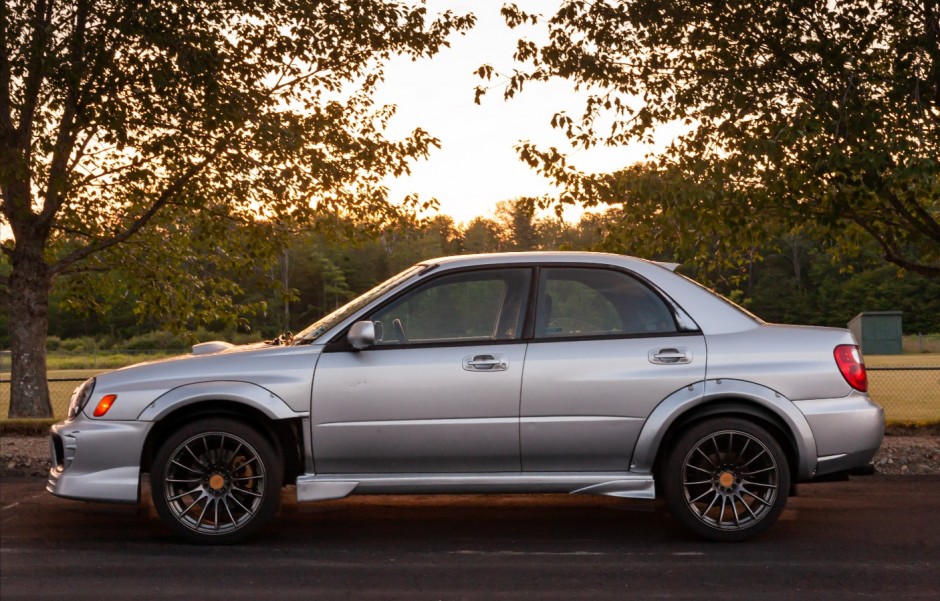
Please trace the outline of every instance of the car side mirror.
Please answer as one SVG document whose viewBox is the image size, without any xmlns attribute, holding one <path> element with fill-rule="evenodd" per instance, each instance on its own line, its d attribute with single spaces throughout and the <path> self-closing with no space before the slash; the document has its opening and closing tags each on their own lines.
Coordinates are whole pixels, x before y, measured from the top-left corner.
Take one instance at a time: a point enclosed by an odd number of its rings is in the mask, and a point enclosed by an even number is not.
<svg viewBox="0 0 940 601">
<path fill-rule="evenodd" d="M 374 345 L 376 340 L 375 327 L 373 321 L 357 321 L 350 328 L 347 335 L 347 340 L 352 347 L 357 350 L 364 350 Z"/>
</svg>

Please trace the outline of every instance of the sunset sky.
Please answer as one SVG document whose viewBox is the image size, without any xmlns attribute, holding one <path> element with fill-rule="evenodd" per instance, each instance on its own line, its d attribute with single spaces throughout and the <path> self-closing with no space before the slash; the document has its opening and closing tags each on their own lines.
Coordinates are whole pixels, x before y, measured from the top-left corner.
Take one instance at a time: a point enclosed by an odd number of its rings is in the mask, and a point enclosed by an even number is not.
<svg viewBox="0 0 940 601">
<path fill-rule="evenodd" d="M 490 214 L 497 202 L 525 195 L 536 196 L 551 192 L 548 182 L 518 160 L 514 147 L 519 141 L 528 140 L 545 147 L 570 148 L 563 134 L 549 127 L 552 115 L 563 108 L 576 115 L 581 114 L 583 94 L 575 93 L 572 84 L 560 81 L 526 87 L 524 93 L 509 101 L 503 101 L 501 88 L 492 89 L 479 106 L 474 103 L 474 88 L 482 82 L 473 72 L 483 63 L 492 64 L 497 70 L 510 71 L 515 43 L 520 34 L 537 41 L 546 37 L 541 26 L 508 29 L 499 13 L 502 0 L 428 0 L 429 14 L 449 9 L 456 13 L 474 12 L 478 23 L 469 34 L 452 38 L 452 45 L 430 60 L 414 62 L 400 58 L 387 66 L 385 85 L 380 88 L 378 102 L 397 105 L 398 111 L 391 125 L 390 135 L 402 136 L 419 126 L 440 139 L 442 146 L 428 160 L 417 163 L 411 176 L 388 182 L 393 200 L 416 191 L 424 198 L 437 197 L 442 211 L 461 223 L 481 214 Z M 609 171 L 639 161 L 651 148 L 638 144 L 628 148 L 600 148 L 572 153 L 573 162 L 583 170 L 593 172 Z M 554 0 L 517 0 L 516 4 L 524 10 L 550 15 L 560 3 Z M 676 133 L 668 128 L 662 128 L 660 137 L 664 146 Z"/>
</svg>

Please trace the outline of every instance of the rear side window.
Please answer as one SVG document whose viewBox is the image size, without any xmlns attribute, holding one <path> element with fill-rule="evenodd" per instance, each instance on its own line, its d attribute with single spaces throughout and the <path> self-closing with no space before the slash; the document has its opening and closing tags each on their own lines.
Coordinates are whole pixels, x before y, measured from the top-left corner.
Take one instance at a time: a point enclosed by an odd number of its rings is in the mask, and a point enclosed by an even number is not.
<svg viewBox="0 0 940 601">
<path fill-rule="evenodd" d="M 631 335 L 653 335 L 674 333 L 678 331 L 674 316 L 664 301 L 642 282 L 622 272 L 605 269 L 583 268 L 543 268 L 541 272 L 536 319 L 535 338 L 549 338 Z"/>
</svg>

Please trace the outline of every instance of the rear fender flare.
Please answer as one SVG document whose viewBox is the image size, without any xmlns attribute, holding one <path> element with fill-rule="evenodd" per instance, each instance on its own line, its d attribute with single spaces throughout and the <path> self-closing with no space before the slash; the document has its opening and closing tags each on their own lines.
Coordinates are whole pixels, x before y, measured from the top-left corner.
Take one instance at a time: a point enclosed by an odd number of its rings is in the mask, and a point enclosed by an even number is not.
<svg viewBox="0 0 940 601">
<path fill-rule="evenodd" d="M 690 411 L 716 401 L 738 403 L 745 414 L 751 406 L 756 415 L 770 413 L 788 429 L 797 454 L 797 472 L 795 480 L 811 478 L 815 470 L 817 459 L 815 440 L 811 428 L 801 411 L 788 399 L 770 388 L 748 381 L 728 379 L 717 379 L 697 383 L 674 393 L 662 401 L 649 416 L 640 433 L 635 446 L 630 472 L 652 473 L 656 457 L 666 432 L 680 419 Z"/>
</svg>

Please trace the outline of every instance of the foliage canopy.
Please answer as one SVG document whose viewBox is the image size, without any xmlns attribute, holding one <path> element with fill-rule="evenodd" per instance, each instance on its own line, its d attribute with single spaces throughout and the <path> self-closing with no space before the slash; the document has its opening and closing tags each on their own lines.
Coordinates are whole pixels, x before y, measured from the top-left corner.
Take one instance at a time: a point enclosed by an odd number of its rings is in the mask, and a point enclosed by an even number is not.
<svg viewBox="0 0 940 601">
<path fill-rule="evenodd" d="M 521 157 L 567 190 L 560 202 L 621 203 L 628 217 L 657 222 L 659 231 L 685 231 L 686 237 L 660 239 L 660 246 L 693 253 L 703 240 L 693 240 L 690 231 L 702 224 L 705 235 L 728 239 L 747 234 L 745 230 L 775 222 L 777 232 L 809 221 L 823 228 L 833 241 L 854 245 L 859 230 L 878 243 L 885 259 L 917 273 L 940 276 L 940 5 L 934 0 L 899 0 L 874 4 L 865 0 L 791 2 L 779 0 L 713 2 L 645 0 L 631 2 L 568 0 L 546 21 L 550 37 L 544 44 L 520 38 L 514 57 L 518 68 L 505 78 L 504 95 L 509 99 L 531 82 L 563 77 L 589 93 L 582 115 L 556 114 L 551 124 L 565 132 L 573 145 L 618 144 L 651 140 L 657 125 L 682 124 L 686 129 L 663 156 L 619 173 L 596 175 L 582 172 L 567 163 L 563 152 L 522 144 Z M 545 19 L 510 4 L 502 8 L 510 28 Z M 499 76 L 493 66 L 483 65 L 477 73 L 486 80 Z M 477 99 L 488 90 L 480 86 Z"/>
</svg>

